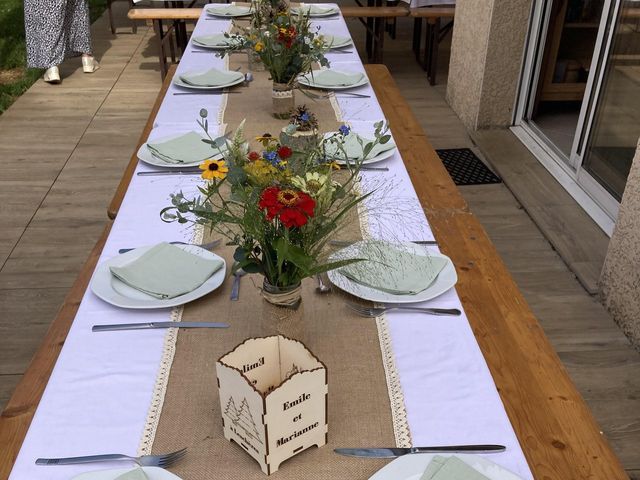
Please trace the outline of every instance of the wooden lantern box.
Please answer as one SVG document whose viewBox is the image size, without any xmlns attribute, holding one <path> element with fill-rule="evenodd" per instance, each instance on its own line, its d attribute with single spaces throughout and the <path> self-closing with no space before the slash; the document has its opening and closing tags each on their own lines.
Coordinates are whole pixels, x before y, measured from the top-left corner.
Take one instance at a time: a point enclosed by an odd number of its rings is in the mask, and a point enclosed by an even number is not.
<svg viewBox="0 0 640 480">
<path fill-rule="evenodd" d="M 277 471 L 283 461 L 314 445 L 321 447 L 326 443 L 327 431 L 327 378 L 326 367 L 301 342 L 282 336 L 271 336 L 262 338 L 250 338 L 219 359 L 216 365 L 223 425 L 225 438 L 235 441 L 255 459 L 267 475 Z"/>
</svg>

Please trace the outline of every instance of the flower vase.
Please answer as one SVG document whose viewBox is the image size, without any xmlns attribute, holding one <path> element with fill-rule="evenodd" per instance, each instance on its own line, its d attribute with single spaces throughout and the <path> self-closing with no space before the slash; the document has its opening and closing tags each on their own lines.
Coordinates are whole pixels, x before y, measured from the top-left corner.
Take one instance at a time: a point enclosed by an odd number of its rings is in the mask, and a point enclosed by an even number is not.
<svg viewBox="0 0 640 480">
<path fill-rule="evenodd" d="M 247 49 L 248 59 L 248 67 L 249 71 L 254 72 L 260 72 L 266 70 L 265 66 L 257 52 L 252 49 Z"/>
<path fill-rule="evenodd" d="M 301 297 L 301 284 L 290 287 L 281 288 L 272 285 L 265 279 L 263 283 L 262 295 L 264 300 L 262 303 L 262 335 L 266 336 L 277 335 L 281 335 L 302 341 L 306 341 L 306 333 L 303 315 L 304 310 Z"/>
<path fill-rule="evenodd" d="M 281 119 L 288 119 L 292 111 L 295 107 L 295 99 L 293 87 L 289 84 L 275 83 L 274 81 L 272 89 L 272 105 L 274 117 Z"/>
<path fill-rule="evenodd" d="M 280 142 L 282 145 L 286 145 L 290 147 L 295 151 L 300 152 L 306 152 L 315 148 L 318 144 L 318 133 L 317 129 L 306 131 L 296 131 L 292 133 L 287 133 L 287 127 L 282 129 L 280 136 Z"/>
</svg>

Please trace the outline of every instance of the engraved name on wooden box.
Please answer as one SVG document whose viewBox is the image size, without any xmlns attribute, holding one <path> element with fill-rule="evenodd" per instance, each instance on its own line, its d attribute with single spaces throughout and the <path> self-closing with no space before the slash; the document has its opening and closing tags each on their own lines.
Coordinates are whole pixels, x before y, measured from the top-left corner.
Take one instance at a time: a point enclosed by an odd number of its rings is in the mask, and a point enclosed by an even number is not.
<svg viewBox="0 0 640 480">
<path fill-rule="evenodd" d="M 327 429 L 327 368 L 300 342 L 281 335 L 261 338 L 250 338 L 219 359 L 216 365 L 223 424 L 225 438 L 236 442 L 259 463 L 263 471 L 268 475 L 278 470 L 282 462 L 314 445 L 320 447 L 326 443 Z"/>
</svg>

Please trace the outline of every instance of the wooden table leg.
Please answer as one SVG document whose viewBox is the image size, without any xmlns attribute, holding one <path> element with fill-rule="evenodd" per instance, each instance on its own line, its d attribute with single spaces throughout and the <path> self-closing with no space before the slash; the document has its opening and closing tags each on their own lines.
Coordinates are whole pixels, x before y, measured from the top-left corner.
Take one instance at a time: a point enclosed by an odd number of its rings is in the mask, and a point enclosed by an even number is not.
<svg viewBox="0 0 640 480">
<path fill-rule="evenodd" d="M 160 73 L 163 81 L 168 71 L 165 52 L 164 45 L 164 37 L 163 33 L 162 20 L 158 19 L 154 19 L 153 24 L 157 42 L 158 48 L 158 54 L 160 66 Z"/>
<path fill-rule="evenodd" d="M 134 20 L 132 20 L 132 32 L 133 34 L 137 34 L 137 22 Z M 135 4 L 133 0 L 129 0 L 129 9 L 135 8 Z M 110 0 L 112 1 L 114 0 Z"/>
<path fill-rule="evenodd" d="M 384 41 L 386 26 L 386 18 L 380 17 L 382 18 L 375 18 L 374 27 L 374 42 L 373 59 L 373 63 L 383 63 L 383 51 Z"/>
<path fill-rule="evenodd" d="M 107 0 L 107 5 L 108 17 L 111 31 L 112 35 L 116 33 L 113 16 L 112 7 L 113 0 Z"/>
<path fill-rule="evenodd" d="M 374 40 L 373 36 L 374 24 L 374 18 L 366 18 L 366 38 L 365 42 L 367 58 L 370 62 L 373 57 L 374 49 Z M 374 6 L 377 3 L 376 0 L 367 0 L 367 6 L 370 7 Z"/>
<path fill-rule="evenodd" d="M 422 18 L 414 18 L 413 40 L 412 47 L 414 53 L 417 61 L 421 65 L 420 53 L 421 49 L 422 25 L 423 23 Z"/>
<path fill-rule="evenodd" d="M 441 22 L 440 18 L 436 18 L 429 21 L 427 27 L 427 42 L 425 48 L 425 62 L 427 75 L 430 85 L 435 85 L 437 72 L 438 46 L 439 48 L 440 30 Z"/>
</svg>

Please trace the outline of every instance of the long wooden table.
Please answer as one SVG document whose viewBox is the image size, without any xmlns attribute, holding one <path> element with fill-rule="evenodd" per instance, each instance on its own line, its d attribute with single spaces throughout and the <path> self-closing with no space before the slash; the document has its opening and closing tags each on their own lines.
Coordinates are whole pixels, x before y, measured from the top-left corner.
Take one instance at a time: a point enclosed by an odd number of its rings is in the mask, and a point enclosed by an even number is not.
<svg viewBox="0 0 640 480">
<path fill-rule="evenodd" d="M 367 65 L 366 70 L 386 116 L 416 191 L 440 246 L 457 267 L 459 279 L 456 287 L 508 414 L 535 478 L 564 480 L 575 479 L 621 480 L 629 478 L 597 425 L 590 411 L 573 384 L 558 357 L 479 222 L 469 210 L 466 203 L 453 183 L 386 67 L 382 65 Z M 86 288 L 109 230 L 107 225 L 27 371 L 0 418 L 0 480 L 8 477 L 47 381 Z M 109 215 L 116 215 L 137 161 L 134 154 L 110 206 Z M 157 111 L 155 107 L 140 140 L 145 141 Z M 155 105 L 160 104 L 173 73 L 172 68 Z"/>
</svg>

